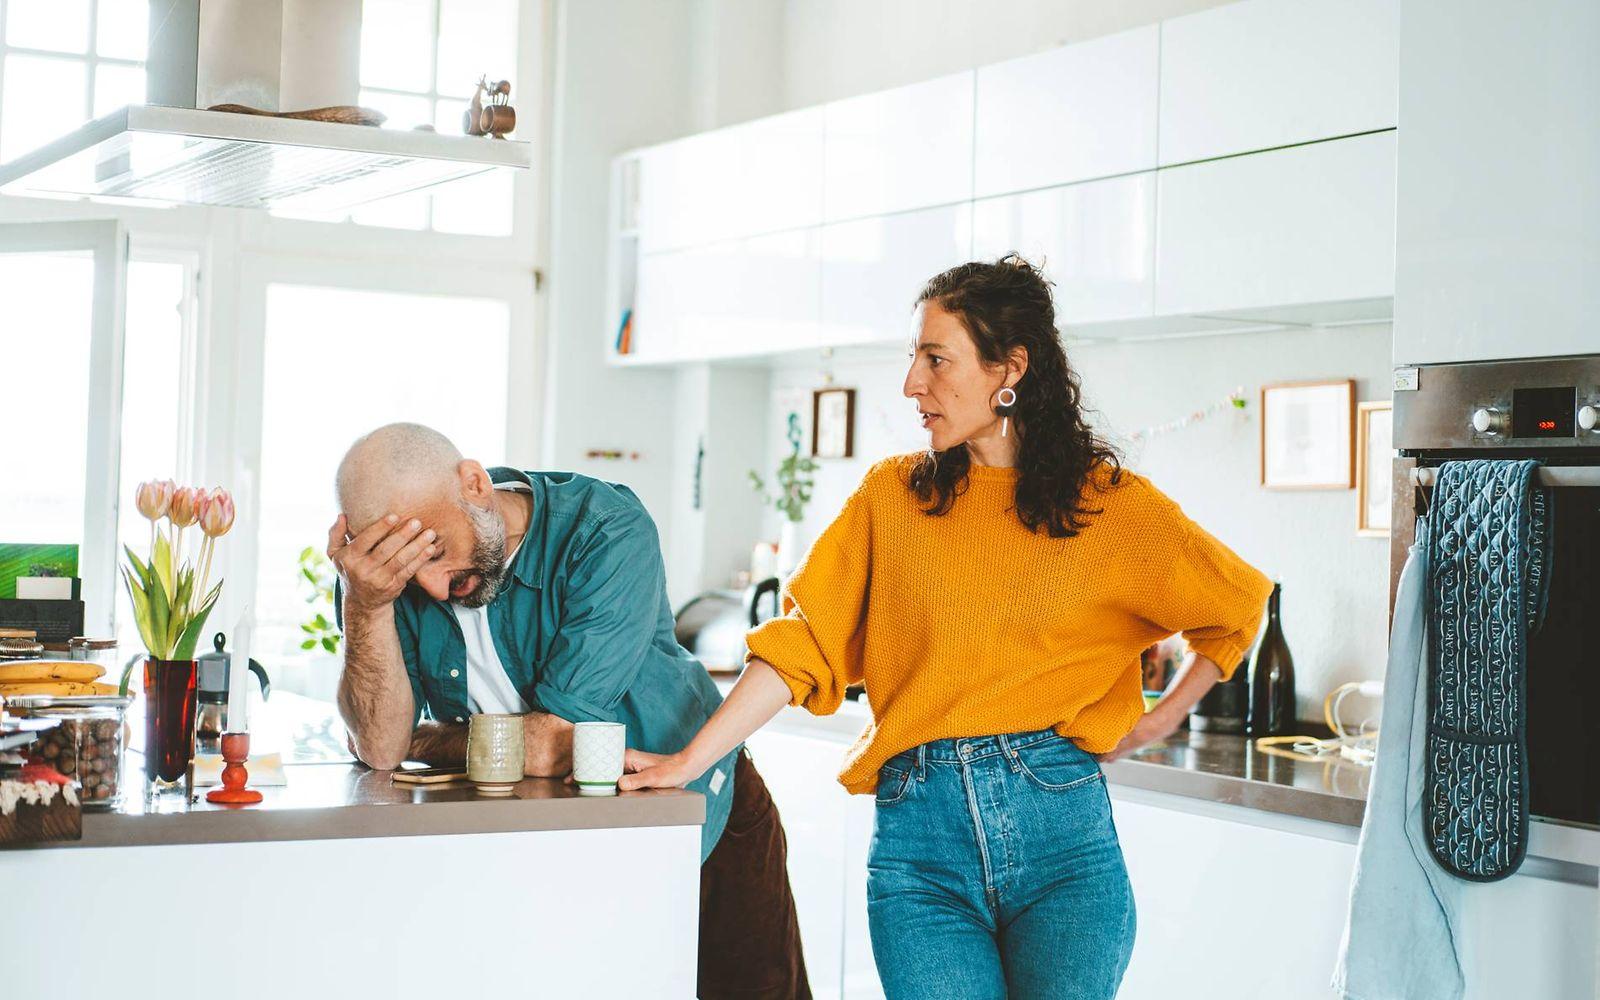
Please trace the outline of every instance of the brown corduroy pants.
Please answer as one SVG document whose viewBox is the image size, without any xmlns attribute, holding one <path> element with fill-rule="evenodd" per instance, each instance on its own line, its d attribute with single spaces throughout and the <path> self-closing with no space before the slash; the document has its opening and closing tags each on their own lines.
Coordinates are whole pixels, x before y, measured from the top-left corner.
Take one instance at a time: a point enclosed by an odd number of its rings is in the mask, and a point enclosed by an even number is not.
<svg viewBox="0 0 1600 1000">
<path fill-rule="evenodd" d="M 698 995 L 701 1000 L 810 1000 L 811 994 L 806 972 L 795 905 L 788 878 L 786 837 L 776 806 L 746 750 L 737 754 L 731 811 L 724 832 L 701 869 L 698 968 Z"/>
</svg>

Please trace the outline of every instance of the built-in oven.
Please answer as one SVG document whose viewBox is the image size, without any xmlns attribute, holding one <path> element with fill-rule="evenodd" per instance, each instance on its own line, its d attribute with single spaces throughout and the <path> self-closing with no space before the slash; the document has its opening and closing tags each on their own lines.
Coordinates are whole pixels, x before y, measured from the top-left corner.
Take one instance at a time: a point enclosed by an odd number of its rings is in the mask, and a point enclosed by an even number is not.
<svg viewBox="0 0 1600 1000">
<path fill-rule="evenodd" d="M 1595 592 L 1600 583 L 1600 355 L 1574 357 L 1423 366 L 1396 370 L 1394 400 L 1394 513 L 1391 556 L 1391 600 L 1406 553 L 1415 538 L 1415 519 L 1426 512 L 1436 469 L 1443 461 L 1471 458 L 1534 458 L 1544 464 L 1539 477 L 1551 500 L 1553 547 L 1547 612 L 1528 649 L 1526 723 L 1531 814 L 1600 828 L 1600 603 Z"/>
</svg>

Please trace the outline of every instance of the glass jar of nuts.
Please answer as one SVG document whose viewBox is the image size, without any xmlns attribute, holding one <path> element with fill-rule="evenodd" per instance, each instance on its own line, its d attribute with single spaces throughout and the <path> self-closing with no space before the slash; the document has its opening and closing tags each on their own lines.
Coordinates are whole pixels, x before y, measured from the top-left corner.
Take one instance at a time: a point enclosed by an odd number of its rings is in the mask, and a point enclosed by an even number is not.
<svg viewBox="0 0 1600 1000">
<path fill-rule="evenodd" d="M 109 810 L 121 805 L 124 782 L 124 762 L 126 739 L 125 712 L 133 697 L 103 696 L 41 696 L 13 697 L 6 702 L 7 712 L 20 717 L 52 720 L 60 724 L 43 732 L 26 751 L 30 759 L 45 763 L 78 783 L 80 800 L 85 810 Z"/>
</svg>

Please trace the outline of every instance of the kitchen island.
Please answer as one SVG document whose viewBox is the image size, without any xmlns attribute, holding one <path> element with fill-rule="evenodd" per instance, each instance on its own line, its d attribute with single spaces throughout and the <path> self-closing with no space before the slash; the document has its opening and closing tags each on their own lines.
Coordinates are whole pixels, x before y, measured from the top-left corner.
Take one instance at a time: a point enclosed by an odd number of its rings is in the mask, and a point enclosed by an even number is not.
<svg viewBox="0 0 1600 1000">
<path fill-rule="evenodd" d="M 679 789 L 586 798 L 556 779 L 525 779 L 504 799 L 479 798 L 470 785 L 408 786 L 356 764 L 288 765 L 286 786 L 262 788 L 267 799 L 256 807 L 217 807 L 200 800 L 168 811 L 145 812 L 136 780 L 121 811 L 84 814 L 83 841 L 0 851 L 0 882 L 13 904 L 0 908 L 0 954 L 7 956 L 6 995 L 160 997 L 436 997 L 449 995 L 690 997 L 694 993 L 703 797 Z M 140 775 L 141 758 L 130 753 L 128 774 Z"/>
</svg>

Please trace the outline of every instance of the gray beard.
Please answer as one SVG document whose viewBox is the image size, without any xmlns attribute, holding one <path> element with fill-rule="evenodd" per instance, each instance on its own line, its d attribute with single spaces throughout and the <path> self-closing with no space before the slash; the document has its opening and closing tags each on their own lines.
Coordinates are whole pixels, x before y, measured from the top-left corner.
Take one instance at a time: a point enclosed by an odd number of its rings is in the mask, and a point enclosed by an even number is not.
<svg viewBox="0 0 1600 1000">
<path fill-rule="evenodd" d="M 496 508 L 481 509 L 463 500 L 461 506 L 468 516 L 473 528 L 475 538 L 471 571 L 479 576 L 479 585 L 465 596 L 452 598 L 453 602 L 467 607 L 478 608 L 488 605 L 496 597 L 508 571 L 506 564 L 506 547 L 507 537 L 505 521 Z"/>
</svg>

